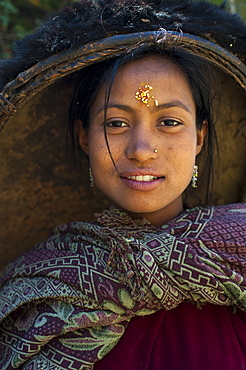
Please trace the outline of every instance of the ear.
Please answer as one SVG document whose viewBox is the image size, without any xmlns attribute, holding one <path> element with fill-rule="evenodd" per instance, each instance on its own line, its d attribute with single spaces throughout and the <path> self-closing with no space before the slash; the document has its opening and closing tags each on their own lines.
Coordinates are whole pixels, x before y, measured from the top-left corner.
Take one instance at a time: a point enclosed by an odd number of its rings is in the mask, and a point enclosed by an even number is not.
<svg viewBox="0 0 246 370">
<path fill-rule="evenodd" d="M 81 120 L 77 119 L 74 122 L 74 131 L 78 138 L 79 143 L 80 147 L 84 152 L 84 153 L 88 155 L 89 152 L 88 147 L 88 129 L 83 127 L 83 123 Z"/>
<path fill-rule="evenodd" d="M 197 133 L 197 142 L 196 155 L 197 155 L 201 152 L 204 142 L 208 129 L 208 125 L 207 121 L 204 121 L 203 124 L 202 128 L 200 131 L 198 128 Z"/>
</svg>

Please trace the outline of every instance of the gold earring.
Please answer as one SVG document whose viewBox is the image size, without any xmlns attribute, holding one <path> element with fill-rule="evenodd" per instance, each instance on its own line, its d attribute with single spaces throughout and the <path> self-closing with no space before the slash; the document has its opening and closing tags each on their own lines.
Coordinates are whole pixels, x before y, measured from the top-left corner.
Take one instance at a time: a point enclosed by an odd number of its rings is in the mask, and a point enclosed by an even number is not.
<svg viewBox="0 0 246 370">
<path fill-rule="evenodd" d="M 94 187 L 95 183 L 94 182 L 94 178 L 93 177 L 91 168 L 89 166 L 89 175 L 90 187 Z"/>
<path fill-rule="evenodd" d="M 191 179 L 192 183 L 192 185 L 191 183 L 192 188 L 197 188 L 198 172 L 198 167 L 199 166 L 195 165 L 193 171 L 192 181 Z"/>
</svg>

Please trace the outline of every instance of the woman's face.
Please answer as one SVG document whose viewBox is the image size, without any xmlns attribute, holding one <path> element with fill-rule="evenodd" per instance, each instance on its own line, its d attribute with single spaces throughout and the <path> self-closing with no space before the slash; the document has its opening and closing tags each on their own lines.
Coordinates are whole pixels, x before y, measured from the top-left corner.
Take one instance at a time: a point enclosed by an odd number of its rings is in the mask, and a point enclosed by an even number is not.
<svg viewBox="0 0 246 370">
<path fill-rule="evenodd" d="M 196 130 L 196 108 L 189 85 L 186 78 L 178 67 L 168 60 L 159 56 L 150 56 L 139 60 L 132 61 L 117 72 L 112 88 L 108 105 L 106 120 L 106 132 L 111 153 L 117 169 L 116 171 L 107 147 L 104 134 L 104 120 L 105 86 L 101 88 L 91 108 L 89 130 L 84 130 L 80 125 L 79 139 L 82 149 L 88 154 L 91 168 L 96 186 L 114 203 L 126 211 L 134 217 L 145 217 L 157 227 L 180 214 L 183 209 L 182 194 L 191 181 L 196 156 L 201 150 L 206 129 L 206 124 L 200 132 Z M 144 90 L 146 85 L 149 85 L 150 97 L 145 105 Z"/>
</svg>

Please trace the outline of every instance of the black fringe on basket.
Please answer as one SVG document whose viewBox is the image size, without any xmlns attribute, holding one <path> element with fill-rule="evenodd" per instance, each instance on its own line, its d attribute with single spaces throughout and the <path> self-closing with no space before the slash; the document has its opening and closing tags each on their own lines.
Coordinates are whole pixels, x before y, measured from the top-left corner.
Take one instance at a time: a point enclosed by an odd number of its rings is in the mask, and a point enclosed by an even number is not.
<svg viewBox="0 0 246 370">
<path fill-rule="evenodd" d="M 0 92 L 6 83 L 13 79 L 22 71 L 58 52 L 71 48 L 76 49 L 85 43 L 113 35 L 163 29 L 188 33 L 208 39 L 220 45 L 236 55 L 242 60 L 246 61 L 246 27 L 238 14 L 231 15 L 224 10 L 224 2 L 221 7 L 204 1 L 178 0 L 100 0 L 96 1 L 90 0 L 81 0 L 56 13 L 51 14 L 44 24 L 33 33 L 22 40 L 16 42 L 13 59 L 0 62 Z"/>
</svg>

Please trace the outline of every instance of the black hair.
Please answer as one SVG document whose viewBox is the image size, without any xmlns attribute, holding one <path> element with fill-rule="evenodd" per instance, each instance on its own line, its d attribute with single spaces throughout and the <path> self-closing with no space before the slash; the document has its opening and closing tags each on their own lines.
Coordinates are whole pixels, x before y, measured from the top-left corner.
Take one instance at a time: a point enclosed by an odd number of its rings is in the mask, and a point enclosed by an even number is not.
<svg viewBox="0 0 246 370">
<path fill-rule="evenodd" d="M 196 107 L 196 124 L 197 130 L 201 130 L 205 121 L 207 122 L 208 130 L 205 147 L 202 151 L 204 167 L 201 172 L 203 176 L 201 181 L 205 186 L 205 196 L 201 203 L 208 204 L 213 184 L 214 160 L 215 151 L 217 148 L 217 141 L 213 118 L 213 102 L 215 94 L 215 90 L 212 86 L 215 79 L 214 68 L 206 61 L 196 56 L 177 48 L 164 49 L 163 46 L 154 46 L 150 47 L 140 47 L 134 51 L 117 57 L 100 62 L 85 68 L 80 72 L 75 84 L 74 93 L 70 106 L 68 127 L 70 135 L 74 157 L 78 159 L 81 151 L 77 142 L 74 127 L 74 123 L 76 119 L 80 119 L 83 123 L 83 128 L 88 128 L 90 123 L 90 109 L 102 85 L 106 82 L 105 111 L 104 117 L 106 123 L 106 111 L 112 85 L 116 74 L 119 68 L 134 60 L 146 57 L 150 55 L 160 55 L 174 63 L 184 74 L 188 80 Z M 105 128 L 105 140 L 113 163 L 117 171 L 108 143 Z"/>
</svg>

